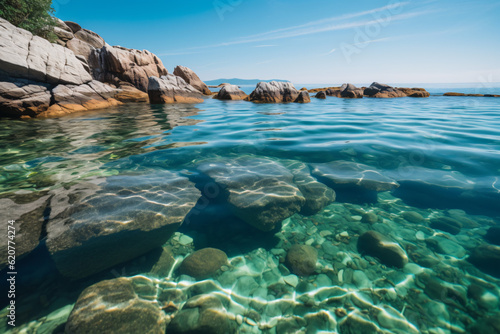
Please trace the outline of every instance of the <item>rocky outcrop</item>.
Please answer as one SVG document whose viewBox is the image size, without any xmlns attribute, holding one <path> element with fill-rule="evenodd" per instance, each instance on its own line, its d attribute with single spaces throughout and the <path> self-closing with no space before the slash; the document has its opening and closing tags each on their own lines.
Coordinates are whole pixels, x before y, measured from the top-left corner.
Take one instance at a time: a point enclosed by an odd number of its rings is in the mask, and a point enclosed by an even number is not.
<svg viewBox="0 0 500 334">
<path fill-rule="evenodd" d="M 310 96 L 308 92 L 306 91 L 300 91 L 298 96 L 296 100 L 294 101 L 297 103 L 307 103 L 311 102 Z"/>
<path fill-rule="evenodd" d="M 51 102 L 51 98 L 50 85 L 17 78 L 14 82 L 0 82 L 0 117 L 10 117 L 14 118 L 29 117 L 34 117 L 48 109 Z"/>
<path fill-rule="evenodd" d="M 325 91 L 318 91 L 320 92 L 316 93 L 315 97 L 318 99 L 326 99 L 326 95 Z"/>
<path fill-rule="evenodd" d="M 428 92 L 423 88 L 403 88 L 399 87 L 397 88 L 400 92 L 401 91 L 407 95 L 408 97 L 425 98 L 430 96 L 430 93 Z"/>
<path fill-rule="evenodd" d="M 52 90 L 53 99 L 54 103 L 45 111 L 39 114 L 39 116 L 46 117 L 51 117 L 60 116 L 75 112 L 92 110 L 106 108 L 119 105 L 121 103 L 113 97 L 119 92 L 118 90 L 100 82 L 95 80 L 86 84 L 77 86 L 71 85 L 59 85 Z"/>
<path fill-rule="evenodd" d="M 214 98 L 222 100 L 244 100 L 248 95 L 246 94 L 235 85 L 228 85 L 230 84 L 222 86 L 217 94 Z"/>
<path fill-rule="evenodd" d="M 305 198 L 293 182 L 293 174 L 280 164 L 270 159 L 247 157 L 243 156 L 229 161 L 209 161 L 201 163 L 198 167 L 199 170 L 213 180 L 224 193 L 231 210 L 238 218 L 263 231 L 271 231 L 283 220 L 300 211 L 305 202 Z"/>
<path fill-rule="evenodd" d="M 117 46 L 104 45 L 102 48 L 93 50 L 89 60 L 89 64 L 91 68 L 93 77 L 97 80 L 116 84 L 122 81 L 129 82 L 139 89 L 146 92 L 148 89 L 149 77 L 159 77 L 167 75 L 167 71 L 158 57 L 147 50 L 142 51 L 133 49 L 129 49 Z"/>
<path fill-rule="evenodd" d="M 99 333 L 108 333 L 112 334 L 125 333 L 139 333 L 164 334 L 167 323 L 167 315 L 162 310 L 156 299 L 157 292 L 153 282 L 141 277 L 119 278 L 99 282 L 85 289 L 80 295 L 69 316 L 64 332 L 68 334 Z"/>
<path fill-rule="evenodd" d="M 380 262 L 388 266 L 391 266 L 399 268 L 403 268 L 408 262 L 408 258 L 405 252 L 398 243 L 391 240 L 387 237 L 375 231 L 368 231 L 359 237 L 357 245 L 358 251 L 362 254 L 364 254 L 378 258 Z"/>
<path fill-rule="evenodd" d="M 341 90 L 339 89 L 334 89 L 330 88 L 325 91 L 325 92 L 327 96 L 340 97 L 341 97 Z"/>
<path fill-rule="evenodd" d="M 197 251 L 186 257 L 181 264 L 178 270 L 179 274 L 185 274 L 193 277 L 198 280 L 205 279 L 211 277 L 224 265 L 228 265 L 228 259 L 226 253 L 218 249 L 212 248 L 205 248 Z"/>
<path fill-rule="evenodd" d="M 23 29 L 17 28 L 5 20 L 0 18 L 0 75 L 15 78 L 26 79 L 42 83 L 52 84 L 50 85 L 65 84 L 80 85 L 91 81 L 93 79 L 72 51 L 57 44 L 52 44 L 46 40 L 38 36 L 34 36 L 29 32 Z"/>
<path fill-rule="evenodd" d="M 369 87 L 364 90 L 364 95 L 369 97 L 378 98 L 387 98 L 404 97 L 408 96 L 405 93 L 397 89 L 385 84 L 381 84 L 377 82 L 373 82 Z"/>
<path fill-rule="evenodd" d="M 193 87 L 185 82 L 182 78 L 172 74 L 168 74 L 159 78 L 153 76 L 149 78 L 148 92 L 150 103 L 155 104 L 185 103 L 199 103 L 203 102 L 203 95 Z"/>
<path fill-rule="evenodd" d="M 285 262 L 290 271 L 297 275 L 302 276 L 308 276 L 315 272 L 318 254 L 317 250 L 311 246 L 305 245 L 301 245 L 295 244 L 288 250 Z"/>
<path fill-rule="evenodd" d="M 77 185 L 67 190 L 61 188 L 52 198 L 51 208 L 65 208 L 53 212 L 47 228 L 47 247 L 59 271 L 67 277 L 75 279 L 85 277 L 141 255 L 163 244 L 179 227 L 188 213 L 200 197 L 200 193 L 188 179 L 170 172 L 165 171 L 154 175 L 128 176 L 112 176 L 103 181 L 95 182 L 99 184 Z"/>
<path fill-rule="evenodd" d="M 258 103 L 277 103 L 298 102 L 299 92 L 291 83 L 287 82 L 280 82 L 272 81 L 270 82 L 262 82 L 258 83 L 256 88 L 250 95 L 246 100 Z"/>
<path fill-rule="evenodd" d="M 212 93 L 208 87 L 196 74 L 196 73 L 187 67 L 183 66 L 177 66 L 174 70 L 173 74 L 182 78 L 189 84 L 202 93 L 202 94 L 207 95 L 211 95 Z"/>
<path fill-rule="evenodd" d="M 341 90 L 340 97 L 345 98 L 362 98 L 364 94 L 364 92 L 362 88 L 358 88 L 355 86 L 351 84 L 344 84 L 341 88 Z"/>
</svg>

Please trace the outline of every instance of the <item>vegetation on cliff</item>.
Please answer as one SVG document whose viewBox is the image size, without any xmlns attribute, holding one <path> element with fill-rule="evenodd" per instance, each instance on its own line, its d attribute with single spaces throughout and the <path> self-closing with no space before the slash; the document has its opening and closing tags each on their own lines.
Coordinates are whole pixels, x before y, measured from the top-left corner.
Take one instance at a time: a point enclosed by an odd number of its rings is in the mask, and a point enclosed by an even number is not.
<svg viewBox="0 0 500 334">
<path fill-rule="evenodd" d="M 52 42 L 56 40 L 56 36 L 53 31 L 53 27 L 56 25 L 56 21 L 52 15 L 54 11 L 52 7 L 52 0 L 3 0 L 0 6 L 0 16 L 7 20 L 16 26 L 28 30 L 34 34 L 47 39 Z"/>
</svg>

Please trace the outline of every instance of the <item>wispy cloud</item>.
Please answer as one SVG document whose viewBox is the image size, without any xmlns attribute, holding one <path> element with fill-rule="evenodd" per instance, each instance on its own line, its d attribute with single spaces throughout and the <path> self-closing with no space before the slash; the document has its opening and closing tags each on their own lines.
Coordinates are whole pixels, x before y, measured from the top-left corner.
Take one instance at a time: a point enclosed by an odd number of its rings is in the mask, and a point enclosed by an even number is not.
<svg viewBox="0 0 500 334">
<path fill-rule="evenodd" d="M 374 24 L 380 24 L 380 18 L 373 14 L 381 12 L 388 11 L 397 7 L 407 5 L 409 1 L 405 2 L 400 2 L 366 11 L 327 18 L 310 22 L 300 25 L 288 27 L 243 37 L 236 40 L 198 47 L 193 47 L 185 50 L 196 50 L 214 48 L 243 44 L 257 43 L 274 40 L 291 38 L 319 33 L 358 28 Z M 422 11 L 403 13 L 390 16 L 390 22 L 401 21 L 425 15 L 434 11 L 432 10 L 424 10 Z M 360 18 L 365 16 L 369 16 L 367 18 L 355 21 L 348 21 L 354 18 Z M 265 44 L 257 47 L 264 47 L 271 46 L 270 44 Z"/>
<path fill-rule="evenodd" d="M 267 44 L 269 45 L 256 45 L 253 47 L 258 48 L 263 48 L 270 47 L 274 47 L 277 45 L 273 45 Z"/>
</svg>

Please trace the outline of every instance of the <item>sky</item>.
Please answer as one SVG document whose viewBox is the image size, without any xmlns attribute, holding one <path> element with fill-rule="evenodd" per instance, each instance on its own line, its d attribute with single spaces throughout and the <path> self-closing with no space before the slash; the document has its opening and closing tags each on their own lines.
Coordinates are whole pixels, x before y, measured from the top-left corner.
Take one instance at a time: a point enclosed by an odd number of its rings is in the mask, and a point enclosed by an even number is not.
<svg viewBox="0 0 500 334">
<path fill-rule="evenodd" d="M 329 0 L 308 1 L 284 0 L 185 0 L 181 1 L 163 0 L 52 0 L 56 16 L 64 20 L 73 21 L 103 37 L 108 44 L 148 50 L 158 55 L 171 73 L 176 65 L 190 66 L 204 81 L 222 78 L 273 79 L 289 80 L 295 83 L 312 84 L 316 83 L 339 84 L 345 82 L 363 84 L 375 81 L 387 83 L 479 83 L 486 86 L 489 82 L 500 82 L 500 0 L 359 0 L 351 1 Z"/>
</svg>

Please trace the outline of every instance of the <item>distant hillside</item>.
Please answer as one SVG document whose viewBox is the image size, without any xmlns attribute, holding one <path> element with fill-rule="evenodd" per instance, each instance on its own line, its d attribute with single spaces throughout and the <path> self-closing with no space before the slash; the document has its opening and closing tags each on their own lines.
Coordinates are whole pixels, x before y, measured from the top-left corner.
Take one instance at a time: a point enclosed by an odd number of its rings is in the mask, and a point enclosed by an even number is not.
<svg viewBox="0 0 500 334">
<path fill-rule="evenodd" d="M 240 86 L 243 85 L 255 85 L 260 82 L 268 82 L 273 81 L 284 82 L 288 82 L 288 80 L 274 79 L 267 80 L 253 79 L 245 79 L 233 78 L 231 79 L 219 79 L 206 81 L 204 82 L 208 85 L 218 85 L 222 83 L 227 83 Z"/>
</svg>

